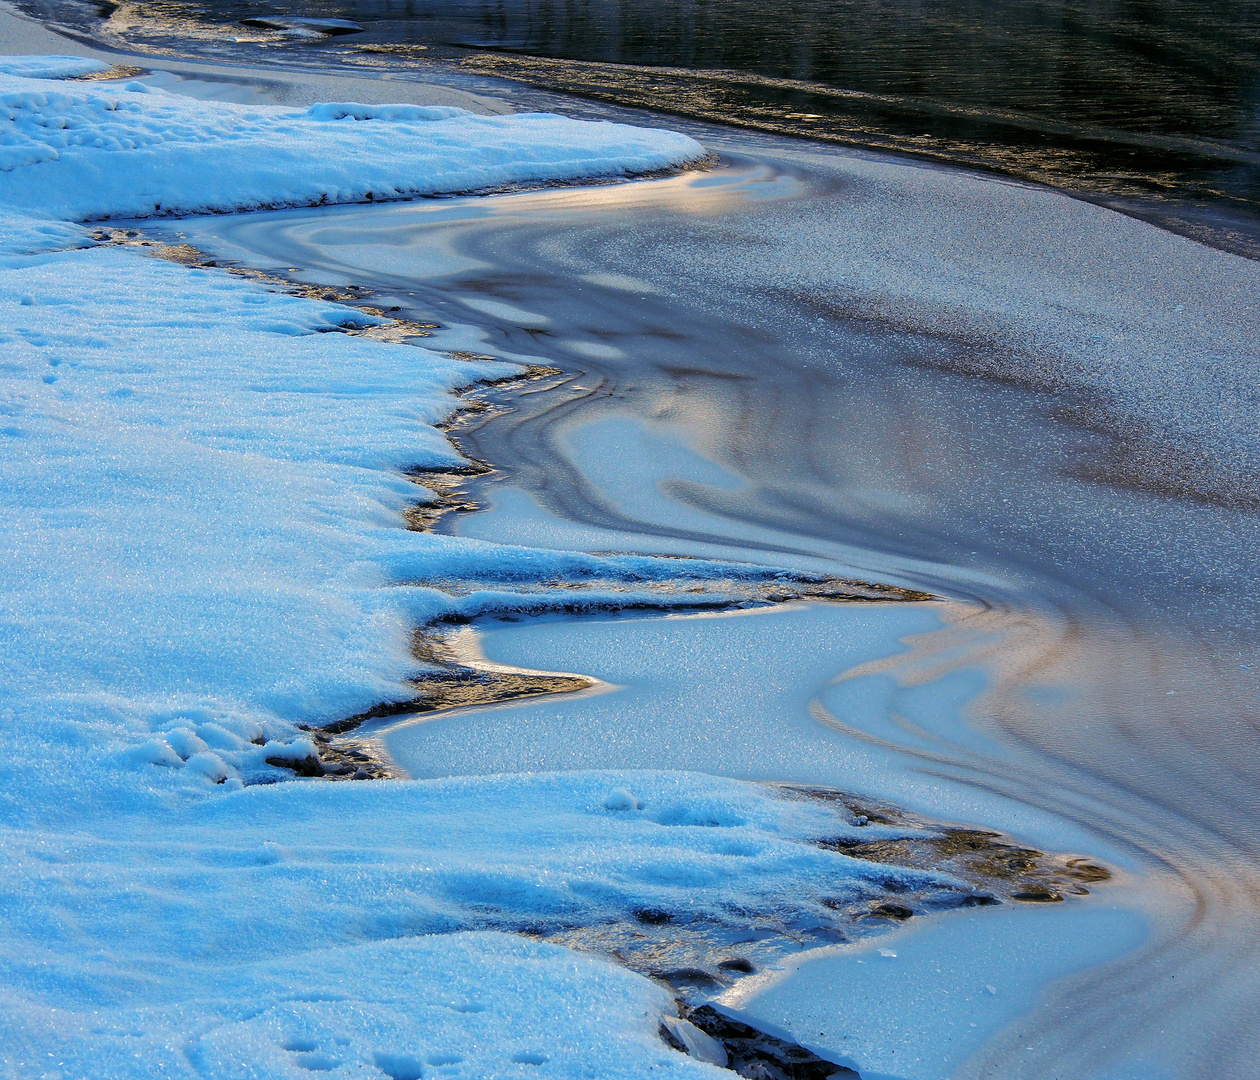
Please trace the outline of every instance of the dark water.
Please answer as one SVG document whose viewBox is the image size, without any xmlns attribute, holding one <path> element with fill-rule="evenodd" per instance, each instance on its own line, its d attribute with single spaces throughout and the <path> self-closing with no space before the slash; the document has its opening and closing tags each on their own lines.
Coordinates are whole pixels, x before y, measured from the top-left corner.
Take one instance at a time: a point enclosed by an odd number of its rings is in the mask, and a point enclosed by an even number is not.
<svg viewBox="0 0 1260 1080">
<path fill-rule="evenodd" d="M 595 99 L 882 149 L 995 171 L 1064 188 L 1236 252 L 1260 258 L 1260 0 L 1161 0 L 1089 3 L 1082 0 L 623 0 L 552 2 L 546 0 L 282 0 L 92 4 L 70 0 L 29 0 L 27 6 L 98 38 L 144 48 L 334 54 L 359 63 L 399 62 L 478 76 L 496 76 Z M 284 16 L 353 18 L 365 33 L 328 39 L 245 29 L 242 18 Z"/>
</svg>

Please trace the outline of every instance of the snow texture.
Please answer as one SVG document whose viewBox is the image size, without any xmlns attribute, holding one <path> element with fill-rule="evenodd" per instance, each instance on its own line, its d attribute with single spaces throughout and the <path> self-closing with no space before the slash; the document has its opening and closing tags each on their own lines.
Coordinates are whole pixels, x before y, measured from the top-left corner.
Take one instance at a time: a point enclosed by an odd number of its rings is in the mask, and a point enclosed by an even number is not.
<svg viewBox="0 0 1260 1080">
<path fill-rule="evenodd" d="M 633 171 L 692 157 L 695 144 L 668 134 L 536 116 L 491 121 L 446 110 L 336 106 L 299 112 L 206 105 L 167 96 L 2 77 L 7 171 L 0 175 L 0 639 L 0 1074 L 18 1077 L 451 1077 L 715 1075 L 713 1066 L 665 1047 L 657 1033 L 671 997 L 650 981 L 598 959 L 504 933 L 548 921 L 620 919 L 639 906 L 705 917 L 750 908 L 804 918 L 827 897 L 877 894 L 894 875 L 951 888 L 949 880 L 854 861 L 811 842 L 847 828 L 833 810 L 748 784 L 682 773 L 562 774 L 396 783 L 270 782 L 292 775 L 265 762 L 312 753 L 296 723 L 334 719 L 407 692 L 411 628 L 440 612 L 512 601 L 511 581 L 596 573 L 642 581 L 669 577 L 678 563 L 539 552 L 407 531 L 400 511 L 420 493 L 401 470 L 457 461 L 436 423 L 452 410 L 454 388 L 517 369 L 355 335 L 377 319 L 350 308 L 283 295 L 218 269 L 192 269 L 93 241 L 68 218 L 164 209 L 213 209 Z M 458 598 L 423 583 L 454 571 L 497 584 Z M 687 572 L 730 576 L 734 568 L 695 563 Z"/>
<path fill-rule="evenodd" d="M 0 75 L 18 76 L 29 79 L 66 79 L 98 73 L 109 70 L 110 65 L 102 61 L 84 57 L 70 56 L 23 56 L 0 56 Z"/>
<path fill-rule="evenodd" d="M 713 1075 L 700 1063 L 669 1051 L 655 1036 L 662 1017 L 673 1010 L 669 994 L 637 975 L 559 948 L 482 929 L 620 917 L 642 906 L 702 916 L 742 903 L 765 913 L 793 910 L 823 889 L 861 889 L 874 875 L 895 874 L 911 886 L 930 876 L 851 860 L 801 841 L 838 826 L 834 814 L 820 804 L 778 799 L 759 786 L 690 774 L 579 773 L 401 783 L 290 783 L 189 797 L 180 791 L 180 772 L 149 768 L 150 782 L 118 790 L 114 804 L 62 828 L 2 829 L 9 868 L 0 910 L 0 1061 L 12 1076 L 39 1075 L 51 1058 L 63 1076 L 301 1076 L 316 1063 L 334 1076 L 375 1076 L 403 1066 L 431 1074 L 475 1078 L 537 1075 L 524 1066 L 542 1064 L 555 1076 Z M 643 811 L 609 811 L 603 806 L 611 788 L 634 782 Z"/>
<path fill-rule="evenodd" d="M 81 220 L 354 201 L 628 174 L 675 166 L 704 156 L 703 147 L 684 135 L 604 122 L 579 121 L 551 114 L 480 116 L 455 108 L 400 105 L 319 104 L 302 110 L 193 100 L 132 81 L 121 88 L 0 76 L 0 204 Z"/>
</svg>

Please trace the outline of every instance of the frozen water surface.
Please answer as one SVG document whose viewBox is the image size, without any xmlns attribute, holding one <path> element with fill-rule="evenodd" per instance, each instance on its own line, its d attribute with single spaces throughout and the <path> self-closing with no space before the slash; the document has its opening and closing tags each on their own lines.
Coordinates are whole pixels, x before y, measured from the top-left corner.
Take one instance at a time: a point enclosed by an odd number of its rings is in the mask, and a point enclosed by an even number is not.
<svg viewBox="0 0 1260 1080">
<path fill-rule="evenodd" d="M 1068 950 L 1024 978 L 1053 988 L 1021 1001 L 1021 1048 L 996 1037 L 965 1064 L 945 1053 L 933 1067 L 967 1075 L 1123 1075 L 1156 1058 L 1171 1076 L 1247 1076 L 1256 987 L 1254 728 L 1257 701 L 1254 483 L 1257 266 L 1105 211 L 1017 184 L 709 131 L 728 163 L 711 173 L 609 188 L 179 224 L 189 243 L 266 268 L 299 267 L 307 280 L 372 286 L 380 301 L 442 324 L 431 344 L 553 364 L 568 374 L 522 394 L 486 398 L 501 407 L 456 428 L 464 447 L 501 468 L 470 487 L 489 509 L 447 521 L 453 534 L 551 548 L 721 555 L 926 587 L 950 602 L 922 609 L 820 607 L 732 617 L 490 627 L 483 642 L 491 659 L 598 675 L 624 689 L 399 726 L 387 738 L 416 773 L 672 761 L 738 776 L 795 776 L 896 797 L 925 810 L 1103 854 L 1132 875 L 1129 895 L 1152 935 L 1122 961 L 1084 970 L 1121 952 L 1139 924 L 1099 913 L 1096 936 L 1045 915 L 1047 932 Z M 789 975 L 773 1015 L 798 1038 L 812 1020 L 794 1007 Z M 831 1014 L 845 1028 L 846 999 Z"/>
<path fill-rule="evenodd" d="M 1119 958 L 1145 940 L 1144 922 L 1131 911 L 1106 903 L 1069 911 L 1025 908 L 974 915 L 951 915 L 874 942 L 828 950 L 728 993 L 722 1001 L 733 1013 L 771 1032 L 789 1026 L 805 1044 L 828 1053 L 831 1059 L 859 1070 L 864 1080 L 942 1080 L 967 1072 L 969 1059 L 985 1056 L 985 1042 L 1001 1035 L 1004 1055 L 987 1054 L 990 1065 L 1017 1059 L 1040 1034 L 1021 1031 L 1021 1018 L 1035 1007 L 1045 980 Z M 860 1002 L 860 1007 L 839 1017 L 832 1002 Z M 1096 1071 L 1069 1071 L 1067 1075 L 1117 1076 L 1104 1066 Z"/>
</svg>

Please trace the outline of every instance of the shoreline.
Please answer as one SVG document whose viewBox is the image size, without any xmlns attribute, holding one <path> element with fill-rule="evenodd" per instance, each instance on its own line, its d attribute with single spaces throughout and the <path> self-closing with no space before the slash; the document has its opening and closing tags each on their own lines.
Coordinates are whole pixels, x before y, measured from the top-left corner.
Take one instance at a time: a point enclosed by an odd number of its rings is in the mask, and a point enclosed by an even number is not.
<svg viewBox="0 0 1260 1080">
<path fill-rule="evenodd" d="M 100 60 L 112 66 L 128 60 L 144 71 L 168 71 L 183 80 L 196 83 L 199 77 L 209 76 L 206 96 L 213 98 L 214 84 L 224 87 L 239 86 L 254 90 L 256 103 L 301 106 L 329 100 L 354 100 L 366 104 L 397 102 L 426 106 L 454 106 L 489 115 L 501 115 L 515 111 L 509 102 L 441 85 L 405 80 L 384 81 L 372 76 L 315 72 L 289 69 L 282 66 L 219 64 L 187 57 L 164 57 L 104 48 L 100 44 L 48 29 L 43 23 L 17 10 L 8 0 L 0 1 L 0 37 L 7 52 L 32 55 L 65 54 Z"/>
<path fill-rule="evenodd" d="M 361 759 L 357 755 L 363 753 L 365 746 L 356 742 L 348 744 L 339 738 L 360 726 L 354 722 L 381 718 L 396 712 L 413 711 L 418 700 L 400 702 L 383 709 L 372 710 L 346 721 L 337 721 L 311 732 L 317 748 L 317 756 L 313 759 L 294 760 L 286 765 L 278 758 L 267 763 L 291 769 L 299 776 L 316 777 L 324 774 L 330 779 L 371 779 L 388 777 L 388 764 L 370 760 L 370 754 Z M 417 655 L 424 654 L 423 658 L 450 668 L 458 683 L 461 701 L 440 701 L 434 704 L 434 711 L 457 710 L 461 713 L 478 706 L 533 696 L 538 693 L 563 693 L 592 688 L 598 683 L 584 676 L 556 676 L 525 669 L 511 669 L 515 675 L 524 675 L 527 680 L 536 681 L 540 675 L 546 680 L 556 679 L 565 685 L 538 688 L 531 686 L 525 689 L 515 686 L 500 688 L 494 682 L 474 690 L 471 698 L 464 700 L 469 682 L 478 679 L 480 665 L 469 665 L 466 658 L 442 657 L 424 639 L 417 637 L 424 646 Z M 1019 845 L 1001 834 L 989 831 L 947 829 L 945 833 L 950 854 L 978 852 L 983 865 L 994 864 L 993 873 L 1007 873 L 995 868 L 1011 861 L 1017 880 L 1026 862 L 1031 858 L 1037 884 L 1024 888 L 1006 888 L 1007 901 L 1016 900 L 1034 904 L 1059 901 L 1063 898 L 1061 894 L 1043 883 L 1036 862 L 1042 853 Z M 470 509 L 465 492 L 457 489 L 451 490 L 443 481 L 454 482 L 472 477 L 484 477 L 491 467 L 470 454 L 456 439 L 451 442 L 470 464 L 460 468 L 437 470 L 438 505 L 427 503 L 419 504 L 426 515 L 418 524 L 425 528 L 432 528 L 440 519 L 441 514 Z M 299 292 L 322 299 L 330 297 L 336 300 L 351 299 L 362 309 L 374 313 L 381 309 L 372 306 L 372 291 L 361 287 L 344 287 L 313 284 L 296 286 Z M 901 902 L 888 902 L 874 910 L 873 917 L 894 925 L 917 913 Z M 527 370 L 518 376 L 509 376 L 491 383 L 511 392 L 518 391 L 522 383 L 538 377 L 552 375 L 557 370 L 543 368 L 536 371 Z M 1105 881 L 1111 873 L 1092 864 L 1078 870 L 1081 859 L 1071 859 L 1066 869 L 1068 877 L 1077 877 L 1083 874 L 1092 882 Z M 193 265 L 206 265 L 208 257 L 190 245 L 184 245 L 178 261 Z M 747 606 L 748 597 L 742 596 L 715 601 L 720 609 Z M 888 855 L 880 845 L 874 845 L 869 853 L 863 852 L 861 858 L 872 858 L 877 862 L 885 861 Z M 687 986 L 686 980 L 698 978 L 699 968 L 684 968 L 678 977 L 684 980 L 676 989 Z M 435 324 L 403 321 L 402 327 L 413 327 L 425 333 L 439 328 Z M 711 1031 L 721 1033 L 721 1024 L 731 1024 L 730 1018 L 717 1023 L 710 1017 L 700 1017 Z M 734 1043 L 727 1037 L 727 1046 L 747 1046 L 738 1040 L 748 1038 L 748 1031 L 737 1031 Z M 775 595 L 768 599 L 770 603 L 793 602 L 798 596 Z M 850 853 L 860 850 L 861 846 L 846 841 L 838 850 Z M 288 289 L 295 288 L 294 282 L 274 278 L 270 283 Z M 920 601 L 930 598 L 925 594 L 907 594 L 902 599 Z M 413 480 L 423 483 L 429 476 L 427 472 L 412 473 Z M 442 426 L 449 429 L 454 418 L 466 414 L 462 407 Z M 772 586 L 776 593 L 782 594 L 784 583 L 777 579 Z M 230 265 L 211 260 L 216 263 L 214 270 L 232 270 Z M 826 799 L 837 798 L 831 793 L 814 792 L 814 796 Z M 1077 882 L 1071 891 L 1083 894 L 1089 891 Z M 680 1007 L 680 1016 L 696 1016 L 687 1007 Z M 825 1047 L 815 1046 L 813 1051 L 825 1055 L 821 1060 L 828 1060 Z M 504 670 L 501 665 L 490 665 L 486 670 L 498 672 Z M 604 612 L 609 601 L 604 600 L 594 611 Z M 581 943 L 561 938 L 563 943 L 581 947 Z M 144 243 L 138 237 L 128 237 L 128 243 Z M 688 609 L 694 605 L 694 597 L 688 597 L 685 602 Z M 931 855 L 922 864 L 925 868 L 934 864 Z M 499 689 L 505 689 L 511 698 L 499 697 Z M 152 250 L 150 254 L 163 258 L 162 250 Z M 775 1052 L 782 1058 L 782 1039 Z M 757 1039 L 769 1037 L 774 1041 L 774 1031 L 769 1036 L 757 1035 Z M 751 1021 L 751 1014 L 741 1014 L 745 1021 Z M 884 821 L 893 820 L 877 815 L 875 820 Z M 957 845 L 953 840 L 955 834 L 961 839 Z M 988 878 L 990 885 L 1000 879 Z M 259 276 L 260 272 L 254 270 L 251 276 Z M 701 979 L 701 987 L 710 985 Z M 434 510 L 440 516 L 430 517 Z M 858 809 L 868 809 L 863 803 Z M 992 902 L 986 897 L 981 902 Z M 851 813 L 858 812 L 849 807 Z M 947 857 L 944 864 L 948 869 Z"/>
<path fill-rule="evenodd" d="M 319 55 L 306 62 L 287 57 L 270 67 L 230 61 L 198 60 L 194 54 L 130 52 L 121 47 L 109 52 L 97 40 L 63 29 L 67 39 L 92 54 L 155 61 L 149 68 L 170 68 L 169 60 L 188 76 L 232 72 L 243 86 L 270 72 L 273 89 L 265 99 L 279 104 L 307 104 L 339 84 L 360 96 L 353 99 L 370 103 L 387 98 L 425 104 L 454 104 L 477 111 L 517 111 L 516 97 L 537 99 L 527 106 L 587 102 L 612 118 L 631 123 L 666 117 L 694 126 L 692 134 L 714 126 L 833 146 L 881 157 L 1021 183 L 1119 213 L 1207 247 L 1254 261 L 1260 260 L 1260 233 L 1246 231 L 1245 222 L 1222 218 L 1220 210 L 1205 210 L 1188 197 L 1166 206 L 1158 198 L 1096 192 L 983 160 L 950 156 L 949 151 L 823 132 L 813 133 L 770 121 L 733 118 L 721 109 L 684 110 L 654 92 L 639 92 L 630 83 L 639 75 L 654 83 L 680 74 L 702 82 L 729 79 L 774 85 L 785 81 L 749 73 L 663 68 L 535 56 L 506 50 L 472 49 L 464 60 L 425 61 L 445 82 L 427 82 L 399 76 L 399 69 L 384 68 L 373 75 L 357 71 L 341 56 Z M 630 76 L 622 92 L 585 87 L 580 79 L 560 81 L 529 77 L 533 67 L 601 71 Z M 1155 145 L 1170 153 L 1200 145 L 1193 137 L 1147 135 L 1120 132 L 1139 146 Z M 1227 161 L 1252 161 L 1255 152 L 1209 141 L 1205 145 Z M 372 45 L 372 53 L 403 61 L 425 58 L 405 45 L 392 53 L 387 45 Z M 880 94 L 853 93 L 832 87 L 806 85 L 805 90 L 830 96 L 880 99 Z M 505 97 L 461 88 L 459 80 L 502 84 Z M 921 104 L 924 109 L 972 115 L 968 108 L 941 102 Z M 8 2 L 0 13 L 44 28 L 43 24 L 16 10 Z M 1031 115 L 1021 117 L 1022 123 L 1058 130 L 1052 121 Z M 1075 133 L 1082 143 L 1115 133 L 1089 130 Z M 60 37 L 60 33 L 43 30 L 43 39 Z M 311 80 L 324 80 L 319 90 Z M 292 83 L 288 91 L 274 89 Z"/>
<path fill-rule="evenodd" d="M 294 800 L 307 797 L 315 798 L 319 798 L 321 796 L 303 796 L 294 794 L 296 795 L 288 796 L 289 795 L 280 796 L 280 798 L 290 798 Z M 517 590 L 526 598 L 520 602 L 527 604 L 527 606 L 531 602 L 526 594 L 528 593 L 528 589 L 521 589 Z M 419 329 L 424 330 L 429 328 L 427 323 L 421 322 L 416 322 L 413 324 L 409 324 Z M 487 579 L 483 576 L 482 578 L 477 579 L 476 583 L 476 587 L 483 587 L 486 583 Z M 777 590 L 782 590 L 782 581 L 777 581 L 771 586 Z M 375 785 L 354 785 L 355 788 L 372 787 Z M 295 1053 L 308 1053 L 313 1051 L 290 1051 L 286 1050 L 286 1052 Z M 614 581 L 616 577 L 610 577 L 606 579 L 606 582 Z M 315 785 L 292 785 L 299 787 L 310 787 Z M 594 565 L 594 564 L 589 562 L 581 565 L 585 566 Z M 208 736 L 209 734 L 209 725 L 206 725 L 206 730 Z M 497 519 L 500 523 L 503 520 L 501 516 Z M 410 479 L 402 482 L 405 483 L 411 483 Z M 196 755 L 190 755 L 190 758 L 186 760 L 191 760 L 191 757 Z M 610 808 L 606 807 L 603 809 L 607 810 Z M 218 267 L 214 267 L 213 269 L 218 269 Z M 347 785 L 338 785 L 344 787 Z M 322 293 L 318 293 L 322 297 Z M 303 265 L 300 262 L 299 265 Z M 516 464 L 520 464 L 518 461 Z M 728 511 L 728 517 L 729 515 L 729 509 Z M 595 558 L 593 555 L 591 558 Z M 299 760 L 295 758 L 294 760 Z M 674 575 L 675 577 L 678 575 Z M 519 581 L 517 584 L 519 585 Z M 643 910 L 647 910 L 646 908 Z M 624 563 L 623 566 L 624 569 Z"/>
<path fill-rule="evenodd" d="M 458 535 L 538 544 L 594 550 L 651 550 L 679 555 L 695 549 L 696 537 L 707 537 L 706 555 L 730 557 L 740 542 L 760 551 L 785 551 L 790 545 L 780 531 L 776 540 L 766 522 L 768 514 L 760 504 L 754 517 L 723 491 L 750 463 L 759 464 L 763 458 L 748 451 L 734 460 L 715 432 L 715 416 L 739 415 L 769 443 L 780 426 L 750 418 L 749 396 L 741 391 L 749 382 L 720 377 L 728 371 L 718 359 L 707 357 L 697 340 L 734 341 L 734 335 L 711 329 L 712 323 L 679 316 L 669 307 L 656 308 L 664 284 L 641 277 L 613 282 L 607 266 L 580 266 L 566 276 L 550 273 L 534 259 L 542 243 L 554 245 L 566 235 L 566 224 L 547 220 L 544 195 L 513 198 L 495 219 L 494 232 L 461 234 L 450 219 L 459 219 L 459 207 L 445 207 L 441 220 L 429 226 L 422 206 L 332 212 L 337 227 L 322 234 L 330 249 L 319 256 L 321 268 L 337 266 L 337 273 L 355 280 L 371 262 L 367 251 L 356 251 L 353 260 L 346 259 L 336 231 L 353 228 L 369 234 L 382 249 L 413 246 L 405 237 L 422 234 L 452 261 L 435 269 L 436 276 L 452 278 L 451 284 L 407 290 L 397 270 L 381 272 L 381 285 L 416 310 L 435 310 L 444 294 L 449 302 L 447 319 L 481 326 L 478 350 L 503 355 L 531 355 L 555 366 L 566 348 L 575 370 L 586 372 L 574 385 L 575 396 L 571 400 L 562 392 L 529 395 L 532 405 L 519 420 L 478 427 L 466 444 L 475 458 L 513 462 L 512 475 L 491 485 L 472 478 L 477 487 L 494 493 L 491 501 L 498 504 L 489 514 L 460 516 Z M 987 721 L 985 731 L 1026 750 L 1036 759 L 1045 741 L 1083 732 L 1082 715 L 1092 724 L 1138 725 L 1156 743 L 1156 730 L 1117 708 L 1112 713 L 1095 704 L 1101 698 L 1088 696 L 1085 708 L 1074 695 L 1083 684 L 1088 694 L 1109 694 L 1117 670 L 1132 672 L 1132 708 L 1139 709 L 1139 700 L 1157 708 L 1165 684 L 1177 695 L 1189 694 L 1187 683 L 1198 690 L 1196 700 L 1209 703 L 1246 692 L 1237 675 L 1222 690 L 1220 675 L 1208 676 L 1195 654 L 1181 655 L 1177 641 L 1160 638 L 1156 646 L 1140 640 L 1155 619 L 1132 597 L 1117 610 L 1101 610 L 1091 582 L 1081 582 L 1066 573 L 1032 587 L 1027 579 L 1003 582 L 996 590 L 994 578 L 981 576 L 993 563 L 981 562 L 970 576 L 967 560 L 950 552 L 935 581 L 950 581 L 970 594 L 995 597 L 991 620 L 963 620 L 935 643 L 925 639 L 912 663 L 883 665 L 882 671 L 909 689 L 949 663 L 934 660 L 956 648 L 979 665 L 993 664 L 996 684 L 990 697 L 981 697 L 975 707 Z M 1050 793 L 1062 785 L 1074 807 L 1073 819 L 1081 828 L 1105 831 L 1109 842 L 1141 850 L 1141 861 L 1151 868 L 1168 859 L 1181 880 L 1171 881 L 1160 870 L 1152 868 L 1152 889 L 1179 911 L 1192 903 L 1184 894 L 1192 891 L 1221 918 L 1238 917 L 1240 927 L 1249 917 L 1233 904 L 1230 884 L 1211 871 L 1201 853 L 1182 839 L 1183 810 L 1166 798 L 1161 804 L 1168 820 L 1161 821 L 1140 798 L 1124 802 L 1125 789 L 1108 774 L 1102 788 L 1094 786 L 1111 767 L 1081 758 L 1090 750 L 1084 739 L 1074 762 L 1048 755 L 1056 763 L 1053 781 L 1041 771 L 1049 763 L 1044 759 L 1036 766 L 1023 759 L 1021 768 L 1003 775 L 1004 761 L 987 755 L 988 745 L 975 746 L 978 735 L 969 726 L 948 724 L 935 715 L 893 725 L 860 712 L 849 721 L 847 735 L 858 741 L 883 742 L 918 759 L 934 778 L 957 777 L 1012 800 L 1031 802 L 1053 815 L 1056 803 Z M 694 349 L 705 362 L 691 362 L 686 368 L 666 356 L 654 361 L 669 378 L 649 381 L 639 367 L 617 373 L 624 360 L 593 361 L 600 353 L 583 354 L 566 343 L 588 344 L 574 329 L 597 324 L 613 308 L 631 307 L 635 315 L 626 331 L 614 320 L 608 322 L 609 335 L 588 339 L 603 348 L 630 353 L 625 343 L 631 340 L 658 348 L 653 326 L 688 327 L 691 335 L 680 348 Z M 283 261 L 287 244 L 307 243 L 308 232 L 302 214 L 279 214 L 223 231 L 218 240 L 237 257 L 252 243 L 258 259 Z M 1038 399 L 1000 388 L 968 391 L 979 414 L 990 401 L 1019 417 L 1021 454 L 1026 463 L 1040 459 L 1034 453 Z M 1192 948 L 1181 943 L 1179 917 L 1163 912 L 1160 941 L 1141 957 L 1124 961 L 1138 971 L 1141 963 L 1156 964 L 1151 952 L 1177 952 L 1179 960 L 1169 962 L 1194 966 L 1213 950 L 1213 945 L 1194 946 L 1198 955 L 1185 955 Z M 1064 691 L 1052 682 L 1043 699 L 1053 716 L 1034 726 L 1034 707 L 1023 697 L 1021 681 L 1055 655 L 1056 678 L 1063 677 Z M 458 305 L 462 259 L 499 266 L 487 253 L 505 249 L 521 253 L 520 262 L 530 267 L 528 277 L 513 261 L 500 268 L 501 279 L 487 274 L 482 265 L 468 294 L 474 302 L 466 310 Z M 635 386 L 647 400 L 678 400 L 672 415 L 660 416 L 649 409 L 633 423 L 625 418 L 626 386 Z M 514 708 L 499 706 L 481 722 L 473 741 L 492 745 L 512 728 L 506 719 Z M 669 480 L 669 513 L 685 517 L 653 518 L 635 501 L 662 480 Z M 618 472 L 610 466 L 618 454 L 627 461 L 664 461 L 661 474 L 650 473 L 647 484 L 633 481 L 628 471 Z M 817 414 L 835 417 L 841 396 L 815 381 L 808 383 Z M 691 414 L 684 406 L 694 397 L 696 407 L 691 430 L 703 433 L 703 440 L 692 439 L 690 457 L 675 445 L 688 439 L 670 432 L 687 426 Z M 1089 658 L 1072 650 L 1088 650 L 1089 634 L 1073 647 L 1073 635 L 1099 629 L 1094 620 L 1102 620 L 1101 655 Z M 1047 482 L 1043 472 L 1031 466 L 1027 480 L 1010 481 L 1000 494 L 1008 495 L 1012 486 L 1037 491 Z M 1132 497 L 1151 507 L 1150 496 L 1100 489 L 1095 496 L 1109 506 Z M 1117 975 L 1114 969 L 1089 976 L 1104 987 L 1106 978 L 1122 979 L 1135 988 L 1138 975 L 1123 971 Z M 1183 696 L 1157 715 L 1182 716 L 1198 709 Z M 939 402 L 941 393 L 916 378 L 912 384 L 925 401 Z M 1052 610 L 1037 610 L 1032 620 L 1019 606 L 1032 588 L 1036 602 Z M 583 298 L 580 305 L 565 295 L 563 281 L 582 281 Z M 946 741 L 948 764 L 925 750 L 922 743 Z M 483 771 L 502 771 L 523 766 L 505 763 L 487 754 Z M 752 474 L 762 483 L 773 470 L 786 470 L 779 458 Z M 1001 645 L 984 645 L 987 634 L 1012 643 L 1011 652 L 1004 659 Z M 1218 664 L 1216 650 L 1196 642 L 1205 664 Z M 1148 667 L 1169 664 L 1169 675 L 1146 681 Z M 554 660 L 530 658 L 525 665 L 543 669 L 556 666 Z M 512 222 L 534 213 L 542 220 L 521 229 Z M 548 717 L 573 717 L 557 703 L 546 710 Z M 882 574 L 893 572 L 897 560 L 881 555 Z M 602 233 L 589 245 L 616 251 Z M 812 412 L 793 421 L 801 428 L 811 429 Z M 534 714 L 521 708 L 517 731 Z M 1179 599 L 1183 597 L 1179 584 L 1163 595 Z M 564 666 L 598 673 L 600 669 L 566 662 Z M 953 375 L 960 393 L 973 384 Z M 782 400 L 789 392 L 775 383 L 774 395 Z M 645 716 L 660 711 L 660 705 L 650 702 Z M 424 274 L 424 263 L 407 271 L 418 276 Z M 510 310 L 486 307 L 487 301 L 510 306 Z M 1167 533 L 1180 536 L 1181 518 Z M 954 820 L 975 820 L 977 815 L 956 814 Z M 513 448 L 510 455 L 492 452 L 490 448 Z M 1075 664 L 1078 669 L 1066 674 L 1059 665 Z M 714 462 L 729 475 L 714 477 Z M 650 506 L 654 515 L 666 505 L 657 501 Z M 591 205 L 618 205 L 601 197 Z M 1187 732 L 1187 753 L 1192 753 L 1193 735 Z M 808 533 L 817 546 L 820 527 Z M 801 534 L 795 535 L 796 550 L 803 551 Z M 764 528 L 755 538 L 750 521 Z M 959 544 L 963 557 L 974 544 Z M 716 387 L 727 386 L 728 398 L 723 398 Z M 497 660 L 516 662 L 523 658 L 515 655 Z M 905 422 L 898 426 L 914 431 L 915 423 Z M 1103 541 L 1104 534 L 1094 534 L 1095 547 Z M 533 762 L 522 767 L 545 768 L 550 766 Z M 591 416 L 585 428 L 580 419 L 584 412 Z M 1055 711 L 1056 693 L 1065 704 Z M 699 471 L 694 479 L 687 470 L 693 465 Z M 786 379 L 783 385 L 795 389 L 798 384 Z M 724 530 L 727 548 L 718 546 Z M 1142 583 L 1147 590 L 1159 592 L 1151 583 Z M 1073 499 L 1080 499 L 1079 488 L 1072 488 Z M 1157 744 L 1147 750 L 1168 752 Z M 694 460 L 707 457 L 707 468 Z M 601 313 L 593 323 L 590 311 Z M 580 193 L 565 196 L 571 203 Z M 558 248 L 569 259 L 569 248 Z M 502 432 L 490 438 L 492 427 Z M 1118 617 L 1119 628 L 1108 622 Z M 880 399 L 872 393 L 871 406 Z M 1182 506 L 1160 502 L 1160 507 Z M 1090 991 L 1105 995 L 1105 988 Z M 744 523 L 735 529 L 733 519 Z"/>
</svg>

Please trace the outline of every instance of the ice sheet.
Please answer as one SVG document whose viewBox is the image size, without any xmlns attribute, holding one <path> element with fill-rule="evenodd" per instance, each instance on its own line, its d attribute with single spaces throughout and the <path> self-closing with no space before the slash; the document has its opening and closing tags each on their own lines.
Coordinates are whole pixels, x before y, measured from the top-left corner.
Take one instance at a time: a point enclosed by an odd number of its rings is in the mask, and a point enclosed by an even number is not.
<svg viewBox="0 0 1260 1080">
<path fill-rule="evenodd" d="M 1117 958 L 1144 943 L 1149 926 L 1139 912 L 1105 903 L 1059 910 L 1022 907 L 981 916 L 958 913 L 907 929 L 898 935 L 854 946 L 840 946 L 786 967 L 786 971 L 740 985 L 721 999 L 734 1014 L 766 1030 L 789 1030 L 813 1050 L 858 1071 L 865 1080 L 943 1080 L 965 1074 L 967 1061 L 1000 1032 L 1010 1028 L 1010 1042 L 1018 1042 L 1018 1023 L 1058 977 Z M 1091 1076 L 1108 1076 L 1107 1063 L 1097 1062 Z"/>
</svg>

